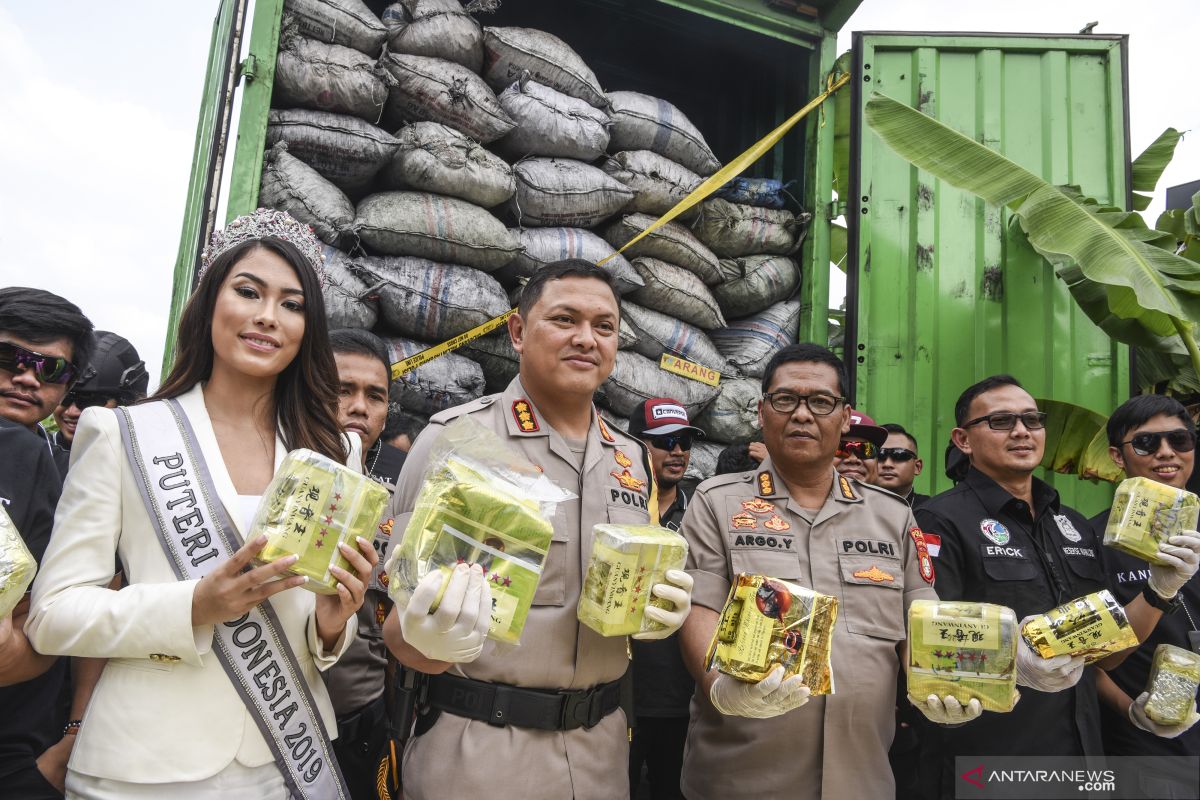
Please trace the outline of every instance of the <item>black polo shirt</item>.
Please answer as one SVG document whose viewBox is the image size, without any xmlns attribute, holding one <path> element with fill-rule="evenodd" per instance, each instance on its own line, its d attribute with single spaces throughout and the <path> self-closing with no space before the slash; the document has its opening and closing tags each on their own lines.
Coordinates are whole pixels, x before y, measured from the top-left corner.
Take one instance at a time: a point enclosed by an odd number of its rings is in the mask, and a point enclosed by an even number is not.
<svg viewBox="0 0 1200 800">
<path fill-rule="evenodd" d="M 678 633 L 664 639 L 645 641 L 630 639 L 632 658 L 635 716 L 688 718 L 689 704 L 694 691 L 694 681 L 684 664 L 678 642 Z M 660 524 L 678 533 L 688 502 L 688 496 L 682 486 L 677 485 L 676 496 L 672 505 L 660 514 Z"/>
<path fill-rule="evenodd" d="M 994 603 L 1014 609 L 1018 621 L 1028 615 L 1044 612 L 1072 599 L 1106 588 L 1105 554 L 1086 517 L 1060 503 L 1059 495 L 1048 483 L 1033 479 L 1033 510 L 974 467 L 961 484 L 929 500 L 914 513 L 920 528 L 932 537 L 930 552 L 935 552 L 936 591 L 941 599 Z M 1098 702 L 1093 671 L 1089 668 L 1074 689 L 1049 694 L 1021 686 L 1021 700 L 1011 713 L 989 713 L 942 736 L 940 749 L 952 770 L 954 755 L 1101 755 Z"/>
<path fill-rule="evenodd" d="M 1133 700 L 1146 689 L 1155 648 L 1164 643 L 1190 650 L 1189 631 L 1200 632 L 1200 579 L 1194 577 L 1180 591 L 1181 608 L 1172 614 L 1164 614 L 1147 639 L 1125 659 L 1121 665 L 1107 674 Z M 1117 713 L 1102 703 L 1101 710 L 1103 739 L 1106 752 L 1111 755 L 1200 755 L 1200 724 L 1174 739 L 1162 738 L 1134 727 L 1126 714 Z M 1149 564 L 1143 560 L 1110 547 L 1106 551 L 1105 560 L 1113 593 L 1121 603 L 1127 604 L 1140 595 L 1149 576 Z M 1102 540 L 1109 514 L 1107 510 L 1090 520 L 1096 537 Z"/>
<path fill-rule="evenodd" d="M 61 480 L 46 438 L 0 416 L 0 501 L 35 559 L 40 563 L 50 538 L 55 510 L 61 491 Z M 68 659 L 59 657 L 45 673 L 28 681 L 0 688 L 0 786 L 3 777 L 32 767 L 34 761 L 45 749 L 59 740 L 67 715 L 69 698 Z M 0 787 L 0 797 L 6 796 Z"/>
<path fill-rule="evenodd" d="M 913 490 L 904 498 L 910 507 L 914 509 L 914 511 L 924 505 L 930 498 L 930 496 L 918 493 L 914 490 Z"/>
<path fill-rule="evenodd" d="M 394 489 L 407 454 L 398 448 L 378 440 L 368 453 L 365 462 L 367 474 L 378 483 L 388 486 Z"/>
</svg>

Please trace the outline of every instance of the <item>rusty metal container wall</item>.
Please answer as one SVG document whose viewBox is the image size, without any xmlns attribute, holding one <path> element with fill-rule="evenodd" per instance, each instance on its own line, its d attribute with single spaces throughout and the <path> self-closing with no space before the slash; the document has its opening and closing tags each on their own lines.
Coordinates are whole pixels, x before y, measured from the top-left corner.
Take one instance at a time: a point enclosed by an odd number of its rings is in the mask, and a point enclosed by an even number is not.
<svg viewBox="0 0 1200 800">
<path fill-rule="evenodd" d="M 1079 404 L 1107 414 L 1129 394 L 1128 349 L 1111 341 L 1079 311 L 1053 269 L 1009 229 L 1010 215 L 907 164 L 862 124 L 861 108 L 874 90 L 922 110 L 1056 184 L 1075 184 L 1101 201 L 1126 206 L 1128 191 L 1128 136 L 1124 36 L 907 35 L 856 33 L 855 135 L 857 183 L 848 208 L 853 218 L 850 258 L 849 306 L 854 312 L 846 352 L 858 403 L 877 420 L 901 422 L 917 436 L 926 467 L 917 481 L 917 491 L 935 493 L 951 486 L 944 473 L 943 452 L 954 424 L 954 403 L 963 388 L 986 375 L 1007 372 L 1019 377 L 1033 395 Z M 1111 501 L 1111 487 L 1053 475 L 1065 503 L 1091 515 Z"/>
</svg>

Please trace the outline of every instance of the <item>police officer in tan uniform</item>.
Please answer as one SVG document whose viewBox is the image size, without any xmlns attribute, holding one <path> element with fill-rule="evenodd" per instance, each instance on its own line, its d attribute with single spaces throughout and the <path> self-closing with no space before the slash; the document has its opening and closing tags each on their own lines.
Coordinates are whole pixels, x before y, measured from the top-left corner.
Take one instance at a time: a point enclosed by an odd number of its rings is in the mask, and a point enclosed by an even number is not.
<svg viewBox="0 0 1200 800">
<path fill-rule="evenodd" d="M 895 721 L 896 674 L 905 655 L 906 610 L 914 599 L 935 599 L 933 565 L 907 504 L 895 495 L 836 474 L 832 463 L 840 440 L 850 427 L 842 361 L 823 347 L 803 343 L 785 347 L 774 356 L 765 371 L 759 413 L 768 456 L 755 471 L 716 477 L 699 484 L 682 525 L 690 546 L 688 569 L 694 579 L 694 607 L 680 634 L 684 660 L 697 680 L 681 788 L 690 800 L 736 797 L 881 798 L 894 796 L 888 757 Z M 782 578 L 838 598 L 839 610 L 833 638 L 834 695 L 811 697 L 800 675 L 784 679 L 779 667 L 756 685 L 705 669 L 704 659 L 732 580 L 740 572 Z M 964 723 L 981 713 L 978 700 L 963 708 L 953 697 L 930 696 L 918 706 L 935 722 Z"/>
<path fill-rule="evenodd" d="M 519 646 L 514 649 L 483 642 L 490 611 L 490 597 L 478 567 L 457 567 L 435 612 L 428 611 L 441 586 L 436 572 L 418 585 L 406 610 L 390 612 L 384 638 L 400 662 L 431 676 L 428 697 L 404 756 L 401 773 L 406 800 L 489 797 L 627 799 L 628 726 L 619 704 L 619 683 L 629 665 L 625 638 L 604 638 L 576 620 L 576 607 L 592 542 L 592 525 L 605 522 L 642 524 L 657 521 L 656 495 L 644 445 L 604 424 L 592 405 L 593 394 L 614 367 L 620 306 L 609 274 L 588 262 L 568 261 L 545 266 L 524 286 L 518 312 L 509 320 L 509 333 L 521 358 L 519 375 L 504 392 L 435 415 L 410 452 L 392 501 L 397 534 L 404 529 L 421 486 L 431 446 L 445 424 L 465 414 L 502 436 L 513 450 L 543 469 L 545 476 L 579 497 L 559 504 L 553 520 L 554 536 Z M 651 591 L 674 604 L 674 610 L 647 611 L 666 627 L 654 636 L 663 638 L 681 627 L 690 605 L 691 578 L 684 571 L 673 571 Z"/>
</svg>

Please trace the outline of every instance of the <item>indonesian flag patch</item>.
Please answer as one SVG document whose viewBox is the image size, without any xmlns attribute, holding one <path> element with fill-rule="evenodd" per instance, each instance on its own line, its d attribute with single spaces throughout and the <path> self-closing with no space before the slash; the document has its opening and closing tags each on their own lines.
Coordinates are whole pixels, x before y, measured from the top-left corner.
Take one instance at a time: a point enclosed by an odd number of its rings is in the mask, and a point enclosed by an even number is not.
<svg viewBox="0 0 1200 800">
<path fill-rule="evenodd" d="M 922 578 L 926 583 L 933 585 L 935 578 L 933 562 L 927 544 L 926 535 L 916 526 L 910 528 L 909 533 L 916 546 L 919 564 L 919 570 Z"/>
</svg>

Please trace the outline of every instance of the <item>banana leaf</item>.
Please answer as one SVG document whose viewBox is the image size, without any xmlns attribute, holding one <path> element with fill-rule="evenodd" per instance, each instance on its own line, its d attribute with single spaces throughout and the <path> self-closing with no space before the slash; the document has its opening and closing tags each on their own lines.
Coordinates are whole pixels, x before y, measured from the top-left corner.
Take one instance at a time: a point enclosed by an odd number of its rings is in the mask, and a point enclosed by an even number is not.
<svg viewBox="0 0 1200 800">
<path fill-rule="evenodd" d="M 1133 202 L 1134 210 L 1143 211 L 1151 204 L 1153 192 L 1163 172 L 1173 158 L 1174 152 L 1182 134 L 1174 128 L 1168 128 L 1144 151 L 1132 163 L 1132 176 Z"/>
<path fill-rule="evenodd" d="M 1055 400 L 1037 399 L 1038 408 L 1047 413 L 1044 456 L 1041 465 L 1045 469 L 1062 474 L 1073 474 L 1092 481 L 1117 481 L 1124 475 L 1108 455 L 1106 429 L 1107 418 L 1103 415 L 1081 406 Z"/>
<path fill-rule="evenodd" d="M 1032 247 L 1058 268 L 1077 265 L 1084 279 L 1104 285 L 1110 315 L 1123 320 L 1135 320 L 1144 328 L 1162 338 L 1176 332 L 1188 348 L 1193 363 L 1200 371 L 1200 354 L 1193 336 L 1193 321 L 1200 320 L 1200 265 L 1161 247 L 1163 233 L 1149 229 L 1137 214 L 1107 207 L 1079 195 L 1073 188 L 1058 188 L 992 150 L 912 108 L 876 92 L 866 104 L 865 117 L 869 125 L 882 140 L 908 162 L 995 205 L 1006 206 L 1019 221 Z"/>
<path fill-rule="evenodd" d="M 1143 348 L 1135 348 L 1135 383 L 1143 393 L 1150 393 L 1155 391 L 1159 384 L 1166 382 L 1168 392 L 1179 395 L 1191 395 L 1200 394 L 1200 378 L 1192 367 L 1188 357 L 1175 352 L 1166 352 Z"/>
</svg>

